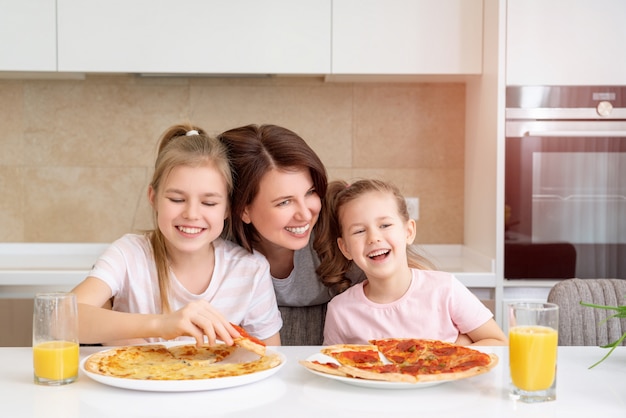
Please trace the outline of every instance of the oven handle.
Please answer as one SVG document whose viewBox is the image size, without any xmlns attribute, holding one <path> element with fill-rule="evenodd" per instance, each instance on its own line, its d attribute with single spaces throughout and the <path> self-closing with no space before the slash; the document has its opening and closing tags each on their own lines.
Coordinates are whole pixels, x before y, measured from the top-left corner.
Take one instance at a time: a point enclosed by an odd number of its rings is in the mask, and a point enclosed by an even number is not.
<svg viewBox="0 0 626 418">
<path fill-rule="evenodd" d="M 524 136 L 534 137 L 538 136 L 547 137 L 561 137 L 565 136 L 574 137 L 626 137 L 626 131 L 581 131 L 577 130 L 575 131 L 529 131 L 525 132 Z"/>
</svg>

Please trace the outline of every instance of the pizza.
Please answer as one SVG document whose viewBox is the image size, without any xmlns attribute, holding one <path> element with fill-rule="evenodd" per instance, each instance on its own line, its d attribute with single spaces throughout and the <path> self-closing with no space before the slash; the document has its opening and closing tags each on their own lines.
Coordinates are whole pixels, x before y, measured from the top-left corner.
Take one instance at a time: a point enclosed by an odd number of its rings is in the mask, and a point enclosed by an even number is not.
<svg viewBox="0 0 626 418">
<path fill-rule="evenodd" d="M 84 367 L 86 371 L 111 377 L 145 380 L 187 380 L 219 378 L 244 375 L 270 369 L 279 365 L 281 360 L 278 354 L 271 354 L 265 355 L 251 361 L 241 362 L 224 362 L 239 348 L 222 344 L 198 347 L 194 344 L 173 346 L 169 348 L 161 344 L 152 345 L 130 346 L 118 347 L 93 354 L 85 360 Z"/>
<path fill-rule="evenodd" d="M 379 352 L 375 346 L 371 345 L 358 345 L 340 344 L 323 348 L 322 348 L 321 353 L 333 358 L 343 365 L 360 366 L 368 366 L 383 365 L 383 362 Z"/>
<path fill-rule="evenodd" d="M 187 344 L 174 346 L 167 349 L 176 359 L 183 360 L 194 366 L 210 364 L 222 361 L 229 357 L 236 349 L 236 346 L 228 346 L 224 344 L 220 344 L 213 346 L 203 346 L 199 347 L 194 344 Z"/>
<path fill-rule="evenodd" d="M 241 327 L 232 323 L 230 324 L 239 332 L 241 336 L 234 339 L 234 344 L 257 354 L 260 356 L 264 356 L 266 351 L 266 347 L 265 343 L 255 337 L 250 335 Z"/>
<path fill-rule="evenodd" d="M 494 354 L 487 354 L 468 347 L 436 340 L 405 338 L 387 338 L 389 339 L 370 340 L 368 345 L 339 344 L 322 348 L 321 353 L 334 361 L 299 361 L 302 365 L 314 371 L 351 378 L 410 383 L 455 380 L 486 373 L 498 364 L 498 357 Z"/>
</svg>

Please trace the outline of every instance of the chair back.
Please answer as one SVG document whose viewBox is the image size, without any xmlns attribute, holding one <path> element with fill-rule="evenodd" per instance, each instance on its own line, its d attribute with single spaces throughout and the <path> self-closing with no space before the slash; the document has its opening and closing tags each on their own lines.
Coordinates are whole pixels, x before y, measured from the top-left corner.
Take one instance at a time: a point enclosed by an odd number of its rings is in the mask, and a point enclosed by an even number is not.
<svg viewBox="0 0 626 418">
<path fill-rule="evenodd" d="M 287 346 L 318 345 L 322 345 L 323 341 L 323 332 L 325 320 L 326 308 L 326 304 L 303 307 L 293 307 L 279 306 L 283 320 L 283 326 L 280 331 L 281 340 L 281 344 Z"/>
<path fill-rule="evenodd" d="M 559 345 L 570 346 L 600 346 L 612 343 L 621 337 L 626 330 L 626 318 L 614 318 L 604 321 L 617 311 L 580 306 L 580 302 L 609 306 L 618 306 L 626 304 L 626 280 L 618 279 L 582 279 L 574 278 L 564 280 L 553 286 L 549 293 L 547 301 L 559 305 Z"/>
</svg>

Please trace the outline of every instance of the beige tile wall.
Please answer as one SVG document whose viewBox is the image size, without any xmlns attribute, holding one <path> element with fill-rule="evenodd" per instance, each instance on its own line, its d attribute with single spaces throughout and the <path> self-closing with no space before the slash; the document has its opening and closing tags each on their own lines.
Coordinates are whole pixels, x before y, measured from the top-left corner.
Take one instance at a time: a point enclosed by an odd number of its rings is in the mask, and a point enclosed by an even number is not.
<svg viewBox="0 0 626 418">
<path fill-rule="evenodd" d="M 272 123 L 285 126 L 300 134 L 318 153 L 327 166 L 331 178 L 381 177 L 394 181 L 406 195 L 420 197 L 420 215 L 417 242 L 430 244 L 463 242 L 463 177 L 465 89 L 463 84 L 419 84 L 327 83 L 317 78 L 145 78 L 125 76 L 89 76 L 84 80 L 0 80 L 0 231 L 0 242 L 110 242 L 125 233 L 152 227 L 146 192 L 158 136 L 171 124 L 189 120 L 214 134 L 236 126 L 252 123 Z"/>
</svg>

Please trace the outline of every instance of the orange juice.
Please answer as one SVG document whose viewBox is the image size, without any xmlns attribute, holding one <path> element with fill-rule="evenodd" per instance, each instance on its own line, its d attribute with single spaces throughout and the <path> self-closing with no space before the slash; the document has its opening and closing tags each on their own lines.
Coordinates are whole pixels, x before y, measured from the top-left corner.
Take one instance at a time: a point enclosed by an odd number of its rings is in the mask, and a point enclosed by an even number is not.
<svg viewBox="0 0 626 418">
<path fill-rule="evenodd" d="M 51 341 L 38 344 L 33 349 L 34 375 L 41 379 L 56 380 L 65 380 L 77 376 L 78 372 L 79 356 L 79 346 L 77 342 L 59 341 Z"/>
<path fill-rule="evenodd" d="M 540 326 L 517 326 L 510 329 L 509 336 L 510 374 L 514 384 L 517 388 L 527 391 L 540 391 L 550 388 L 555 378 L 558 340 L 558 332 L 552 328 Z"/>
</svg>

